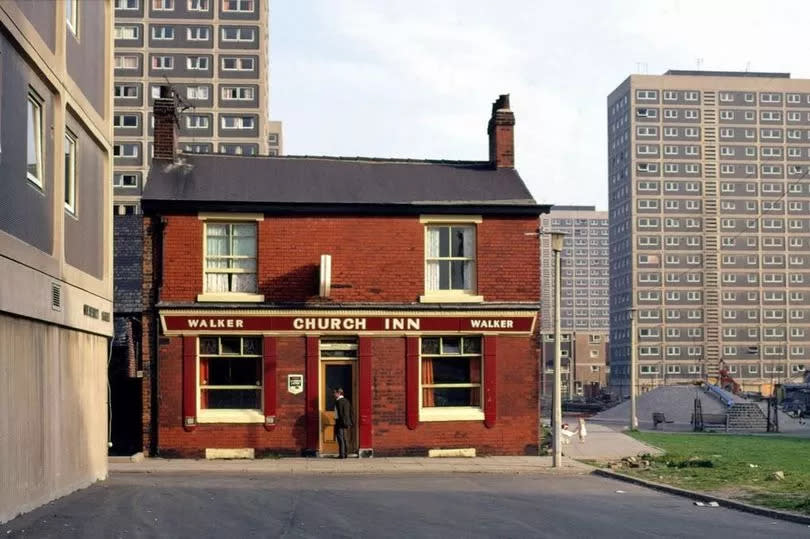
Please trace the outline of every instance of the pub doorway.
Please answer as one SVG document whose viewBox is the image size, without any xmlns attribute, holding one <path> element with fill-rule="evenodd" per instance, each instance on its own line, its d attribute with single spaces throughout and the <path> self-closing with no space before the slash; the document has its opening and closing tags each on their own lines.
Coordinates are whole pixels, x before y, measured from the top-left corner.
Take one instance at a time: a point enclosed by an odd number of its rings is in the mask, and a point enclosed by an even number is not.
<svg viewBox="0 0 810 539">
<path fill-rule="evenodd" d="M 320 392 L 319 407 L 320 429 L 320 456 L 338 455 L 338 447 L 335 435 L 335 399 L 332 392 L 338 388 L 344 389 L 344 397 L 348 399 L 351 404 L 353 419 L 353 425 L 347 432 L 347 447 L 349 454 L 357 452 L 357 416 L 358 405 L 356 401 L 357 391 L 357 341 L 353 338 L 323 338 L 320 342 Z"/>
</svg>

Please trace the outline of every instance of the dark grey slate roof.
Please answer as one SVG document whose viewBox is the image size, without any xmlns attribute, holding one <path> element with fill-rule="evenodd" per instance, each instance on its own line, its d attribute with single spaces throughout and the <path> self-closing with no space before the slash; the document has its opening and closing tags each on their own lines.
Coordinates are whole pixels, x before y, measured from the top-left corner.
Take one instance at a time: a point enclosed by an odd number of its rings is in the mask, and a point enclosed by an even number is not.
<svg viewBox="0 0 810 539">
<path fill-rule="evenodd" d="M 361 158 L 315 157 L 262 157 L 182 154 L 177 162 L 154 161 L 142 199 L 145 211 L 171 203 L 195 203 L 199 206 L 228 204 L 247 205 L 268 204 L 282 206 L 308 205 L 321 207 L 344 205 L 411 206 L 474 205 L 512 207 L 543 214 L 549 207 L 537 205 L 515 169 L 493 169 L 488 162 L 427 161 Z"/>
</svg>

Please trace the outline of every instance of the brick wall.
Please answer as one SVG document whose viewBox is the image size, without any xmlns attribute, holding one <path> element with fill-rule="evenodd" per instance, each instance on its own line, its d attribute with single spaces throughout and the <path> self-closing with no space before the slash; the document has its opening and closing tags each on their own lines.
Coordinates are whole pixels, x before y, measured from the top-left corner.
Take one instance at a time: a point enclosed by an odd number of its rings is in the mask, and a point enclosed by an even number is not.
<svg viewBox="0 0 810 539">
<path fill-rule="evenodd" d="M 267 301 L 308 301 L 316 298 L 318 268 L 321 253 L 332 255 L 332 300 L 339 302 L 416 302 L 424 292 L 424 227 L 416 217 L 274 217 L 259 222 L 258 258 L 259 286 Z M 478 231 L 478 272 L 479 292 L 486 301 L 533 301 L 539 299 L 539 248 L 537 237 L 525 235 L 537 230 L 537 222 L 534 217 L 516 218 L 485 218 Z M 194 301 L 202 289 L 203 223 L 195 216 L 172 216 L 167 218 L 164 241 L 165 266 L 161 301 Z"/>
<path fill-rule="evenodd" d="M 536 385 L 532 381 L 537 379 L 537 359 L 530 337 L 499 337 L 497 363 L 497 418 L 494 428 L 486 428 L 482 421 L 472 421 L 421 423 L 413 430 L 407 429 L 405 414 L 405 338 L 372 338 L 372 381 L 373 447 L 376 455 L 425 455 L 430 448 L 475 447 L 479 454 L 537 454 L 538 398 Z M 158 454 L 165 456 L 200 457 L 206 448 L 255 448 L 258 454 L 298 454 L 306 447 L 305 424 L 305 393 L 293 395 L 286 390 L 287 374 L 303 374 L 305 367 L 305 337 L 278 338 L 277 342 L 278 366 L 276 383 L 278 391 L 277 426 L 269 432 L 261 425 L 222 425 L 200 424 L 190 433 L 183 429 L 182 404 L 182 337 L 172 337 L 164 341 L 159 350 L 159 411 Z"/>
</svg>

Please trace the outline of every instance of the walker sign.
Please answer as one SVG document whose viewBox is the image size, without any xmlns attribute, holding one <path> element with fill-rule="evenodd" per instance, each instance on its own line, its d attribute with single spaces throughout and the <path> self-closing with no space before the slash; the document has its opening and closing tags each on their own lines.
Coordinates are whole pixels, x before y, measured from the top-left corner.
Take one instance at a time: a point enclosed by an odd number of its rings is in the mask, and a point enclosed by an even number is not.
<svg viewBox="0 0 810 539">
<path fill-rule="evenodd" d="M 372 316 L 358 315 L 314 313 L 295 316 L 286 313 L 272 312 L 265 314 L 226 314 L 203 312 L 195 313 L 187 312 L 182 313 L 170 312 L 160 313 L 165 335 L 243 332 L 258 333 L 367 333 L 401 335 L 406 333 L 459 332 L 469 332 L 507 334 L 528 334 L 533 331 L 536 312 L 492 312 L 404 315 L 395 312 L 390 316 L 376 314 Z"/>
</svg>

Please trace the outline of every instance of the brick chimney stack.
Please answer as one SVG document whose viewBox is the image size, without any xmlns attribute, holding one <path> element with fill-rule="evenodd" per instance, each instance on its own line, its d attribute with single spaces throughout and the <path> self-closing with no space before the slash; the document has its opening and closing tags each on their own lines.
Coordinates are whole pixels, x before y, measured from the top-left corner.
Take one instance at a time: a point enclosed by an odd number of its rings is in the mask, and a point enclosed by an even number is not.
<svg viewBox="0 0 810 539">
<path fill-rule="evenodd" d="M 157 160 L 163 160 L 174 161 L 177 152 L 178 122 L 176 102 L 173 90 L 168 86 L 160 86 L 160 97 L 156 98 L 153 105 L 154 123 L 153 137 L 154 147 L 153 159 Z"/>
<path fill-rule="evenodd" d="M 503 94 L 492 104 L 492 115 L 489 121 L 487 130 L 489 137 L 489 160 L 494 168 L 514 168 L 514 128 L 515 122 L 514 115 L 510 108 L 509 94 Z"/>
</svg>

